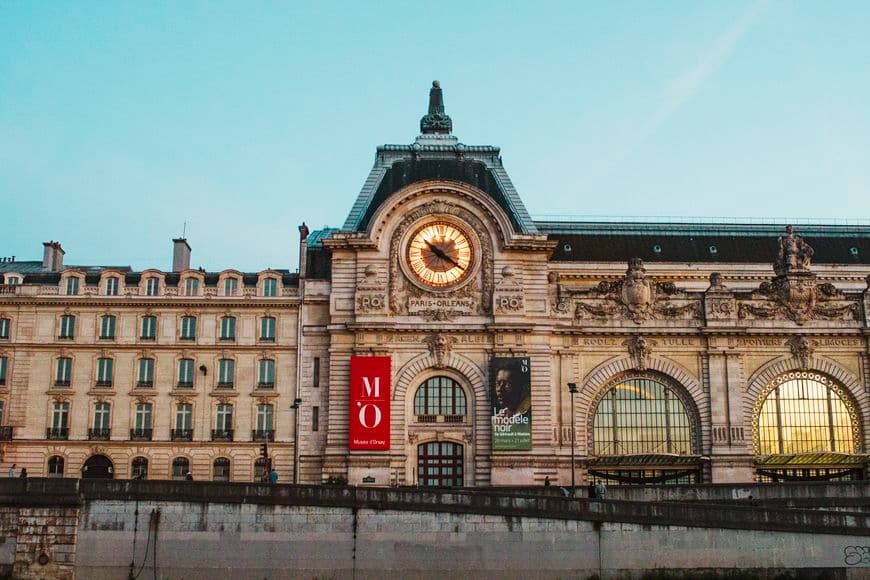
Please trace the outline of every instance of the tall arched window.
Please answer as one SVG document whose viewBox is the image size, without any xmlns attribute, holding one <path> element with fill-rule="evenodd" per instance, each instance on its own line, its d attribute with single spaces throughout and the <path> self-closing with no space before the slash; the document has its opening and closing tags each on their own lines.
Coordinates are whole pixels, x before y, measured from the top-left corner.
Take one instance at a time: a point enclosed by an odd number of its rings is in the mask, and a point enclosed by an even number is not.
<svg viewBox="0 0 870 580">
<path fill-rule="evenodd" d="M 617 379 L 607 388 L 597 404 L 592 421 L 592 458 L 588 464 L 591 481 L 603 481 L 609 484 L 678 483 L 696 483 L 700 476 L 699 447 L 691 412 L 675 387 L 665 379 L 652 374 Z"/>
<path fill-rule="evenodd" d="M 51 456 L 48 461 L 48 477 L 53 478 L 58 478 L 64 476 L 64 472 L 65 462 L 63 456 Z"/>
<path fill-rule="evenodd" d="M 175 457 L 172 462 L 172 480 L 185 480 L 187 475 L 190 471 L 190 467 L 189 460 L 184 457 Z"/>
<path fill-rule="evenodd" d="M 756 458 L 756 471 L 759 481 L 851 480 L 864 478 L 864 458 L 860 454 L 861 430 L 853 403 L 844 388 L 828 377 L 812 371 L 793 371 L 780 376 L 773 380 L 762 393 L 755 405 L 753 421 L 753 435 Z"/>
<path fill-rule="evenodd" d="M 133 459 L 131 466 L 131 478 L 137 480 L 142 480 L 147 479 L 148 469 L 148 460 L 144 457 L 140 456 Z"/>
<path fill-rule="evenodd" d="M 465 393 L 459 384 L 451 378 L 443 376 L 429 378 L 417 389 L 414 399 L 414 412 L 421 422 L 436 422 L 438 416 L 444 416 L 447 422 L 452 420 L 461 421 L 466 414 L 467 410 Z"/>
<path fill-rule="evenodd" d="M 230 481 L 230 461 L 228 458 L 220 457 L 214 460 L 213 465 L 213 481 Z"/>
<path fill-rule="evenodd" d="M 847 403 L 848 399 L 842 389 L 825 376 L 809 372 L 792 372 L 777 378 L 770 386 L 766 395 L 756 411 L 757 422 L 756 452 L 761 455 L 827 452 L 855 453 L 857 449 L 857 426 Z"/>
</svg>

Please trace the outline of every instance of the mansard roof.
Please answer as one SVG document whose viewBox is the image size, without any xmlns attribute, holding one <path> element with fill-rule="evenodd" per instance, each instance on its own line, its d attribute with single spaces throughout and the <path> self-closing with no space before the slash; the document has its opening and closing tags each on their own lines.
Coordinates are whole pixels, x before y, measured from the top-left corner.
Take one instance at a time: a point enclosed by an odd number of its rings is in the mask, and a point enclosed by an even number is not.
<svg viewBox="0 0 870 580">
<path fill-rule="evenodd" d="M 394 193 L 406 186 L 421 181 L 438 179 L 459 181 L 480 189 L 493 198 L 508 215 L 517 233 L 537 233 L 536 227 L 505 170 L 498 147 L 463 145 L 452 133 L 452 122 L 444 111 L 443 97 L 440 85 L 435 81 L 430 92 L 429 112 L 421 121 L 421 134 L 411 145 L 386 145 L 378 147 L 375 162 L 341 230 L 349 232 L 365 232 L 375 211 Z"/>
</svg>

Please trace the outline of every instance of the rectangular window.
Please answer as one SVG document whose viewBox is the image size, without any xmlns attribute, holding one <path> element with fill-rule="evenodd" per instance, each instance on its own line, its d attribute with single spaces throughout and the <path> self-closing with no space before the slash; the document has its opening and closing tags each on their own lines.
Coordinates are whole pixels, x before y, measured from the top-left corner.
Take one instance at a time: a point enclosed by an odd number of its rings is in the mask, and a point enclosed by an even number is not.
<svg viewBox="0 0 870 580">
<path fill-rule="evenodd" d="M 224 283 L 224 296 L 235 296 L 237 292 L 238 288 L 238 280 L 235 278 L 227 278 Z"/>
<path fill-rule="evenodd" d="M 276 320 L 274 317 L 265 317 L 261 319 L 261 326 L 260 341 L 267 341 L 271 342 L 275 340 L 275 336 Z"/>
<path fill-rule="evenodd" d="M 149 403 L 141 403 L 136 405 L 135 420 L 135 431 L 144 434 L 152 429 L 152 405 Z"/>
<path fill-rule="evenodd" d="M 106 315 L 101 318 L 100 340 L 113 340 L 115 337 L 116 317 L 111 315 Z"/>
<path fill-rule="evenodd" d="M 312 431 L 319 431 L 319 406 L 312 406 Z"/>
<path fill-rule="evenodd" d="M 199 280 L 195 278 L 188 278 L 185 283 L 185 292 L 186 296 L 194 296 L 198 295 Z"/>
<path fill-rule="evenodd" d="M 119 281 L 117 277 L 110 277 L 106 279 L 106 296 L 117 296 L 119 291 Z"/>
<path fill-rule="evenodd" d="M 55 386 L 69 386 L 71 383 L 72 359 L 68 357 L 62 357 L 57 359 L 57 368 Z"/>
<path fill-rule="evenodd" d="M 266 387 L 270 388 L 274 386 L 275 370 L 275 365 L 274 360 L 268 359 L 263 359 L 259 360 L 258 387 Z"/>
<path fill-rule="evenodd" d="M 106 432 L 110 427 L 110 403 L 104 402 L 95 403 L 94 424 L 94 430 L 98 432 Z"/>
<path fill-rule="evenodd" d="M 181 340 L 195 340 L 196 336 L 196 318 L 192 316 L 184 316 L 181 321 Z"/>
<path fill-rule="evenodd" d="M 96 381 L 97 386 L 111 386 L 113 377 L 113 359 L 109 358 L 99 358 L 97 362 L 97 377 Z"/>
<path fill-rule="evenodd" d="M 216 430 L 223 433 L 226 433 L 232 430 L 233 426 L 233 408 L 231 404 L 217 404 L 217 415 Z"/>
<path fill-rule="evenodd" d="M 235 340 L 235 318 L 230 316 L 222 317 L 221 321 L 220 340 Z"/>
<path fill-rule="evenodd" d="M 273 278 L 266 278 L 263 283 L 263 295 L 266 297 L 277 297 L 277 280 Z"/>
<path fill-rule="evenodd" d="M 261 433 L 271 431 L 273 430 L 273 406 L 270 404 L 259 404 L 257 411 L 257 431 Z"/>
<path fill-rule="evenodd" d="M 139 359 L 138 387 L 149 387 L 153 386 L 154 366 L 154 359 L 148 358 Z"/>
<path fill-rule="evenodd" d="M 314 357 L 313 362 L 313 368 L 312 375 L 313 375 L 312 382 L 313 380 L 312 386 L 316 388 L 320 387 L 320 357 Z"/>
<path fill-rule="evenodd" d="M 156 330 L 157 320 L 156 316 L 146 316 L 142 318 L 142 330 L 141 339 L 146 340 L 154 340 L 156 337 Z"/>
<path fill-rule="evenodd" d="M 8 357 L 0 357 L 0 385 L 5 385 L 6 383 L 7 375 Z"/>
<path fill-rule="evenodd" d="M 53 406 L 52 419 L 52 430 L 58 430 L 67 429 L 69 416 L 69 403 L 65 402 L 55 402 Z"/>
<path fill-rule="evenodd" d="M 221 359 L 219 362 L 218 387 L 230 388 L 233 387 L 234 381 L 234 360 L 230 359 Z"/>
<path fill-rule="evenodd" d="M 157 296 L 159 288 L 159 278 L 148 278 L 146 281 L 146 296 Z"/>
<path fill-rule="evenodd" d="M 0 401 L 0 426 L 4 425 L 3 418 L 4 420 L 5 414 L 5 403 L 4 401 Z"/>
<path fill-rule="evenodd" d="M 59 338 L 64 339 L 70 339 L 74 338 L 75 330 L 75 316 L 71 315 L 65 315 L 61 317 L 61 321 Z"/>
<path fill-rule="evenodd" d="M 66 291 L 66 295 L 78 295 L 79 291 L 79 278 L 74 276 L 67 277 Z"/>
<path fill-rule="evenodd" d="M 8 276 L 6 279 L 6 283 L 9 285 L 16 285 L 20 284 L 21 279 L 19 277 L 15 276 Z"/>
<path fill-rule="evenodd" d="M 176 405 L 175 429 L 178 431 L 188 431 L 192 429 L 192 404 L 188 403 L 180 403 Z"/>
<path fill-rule="evenodd" d="M 194 367 L 194 359 L 180 359 L 178 369 L 178 387 L 193 387 Z"/>
<path fill-rule="evenodd" d="M 10 327 L 11 323 L 10 319 L 6 318 L 0 318 L 0 339 L 9 339 L 10 335 Z"/>
</svg>

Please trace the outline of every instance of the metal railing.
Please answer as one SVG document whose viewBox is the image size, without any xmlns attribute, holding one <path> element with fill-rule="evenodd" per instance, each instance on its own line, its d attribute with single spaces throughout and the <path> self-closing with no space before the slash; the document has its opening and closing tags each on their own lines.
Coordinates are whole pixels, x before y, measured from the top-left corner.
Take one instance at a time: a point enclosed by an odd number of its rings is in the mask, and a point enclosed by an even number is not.
<svg viewBox="0 0 870 580">
<path fill-rule="evenodd" d="M 111 428 L 90 428 L 88 431 L 88 440 L 109 440 L 110 436 Z"/>
<path fill-rule="evenodd" d="M 51 440 L 67 440 L 69 437 L 69 427 L 50 427 L 46 429 L 46 439 Z"/>
<path fill-rule="evenodd" d="M 213 429 L 212 432 L 212 437 L 211 437 L 213 441 L 233 441 L 233 434 L 235 432 L 231 429 Z"/>
<path fill-rule="evenodd" d="M 275 430 L 252 430 L 251 437 L 252 441 L 264 441 L 273 442 Z"/>
<path fill-rule="evenodd" d="M 173 441 L 193 441 L 193 429 L 172 429 L 170 433 L 171 439 Z"/>
<path fill-rule="evenodd" d="M 149 441 L 152 439 L 153 429 L 151 428 L 131 428 L 130 431 L 130 440 L 135 441 Z"/>
</svg>

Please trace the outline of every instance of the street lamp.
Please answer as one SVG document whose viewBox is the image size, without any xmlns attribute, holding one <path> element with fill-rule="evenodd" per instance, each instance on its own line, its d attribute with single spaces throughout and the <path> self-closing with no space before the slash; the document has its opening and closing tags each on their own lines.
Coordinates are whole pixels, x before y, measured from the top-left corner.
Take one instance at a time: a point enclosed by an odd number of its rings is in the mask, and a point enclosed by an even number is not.
<svg viewBox="0 0 870 580">
<path fill-rule="evenodd" d="M 567 383 L 568 388 L 571 396 L 571 483 L 572 497 L 575 497 L 576 488 L 575 487 L 575 423 L 574 396 L 578 391 L 576 383 Z"/>
<path fill-rule="evenodd" d="M 293 476 L 293 484 L 297 484 L 299 476 L 298 464 L 299 462 L 299 444 L 298 440 L 299 424 L 298 410 L 302 402 L 302 398 L 296 398 L 290 408 L 294 411 L 294 453 Z"/>
</svg>

